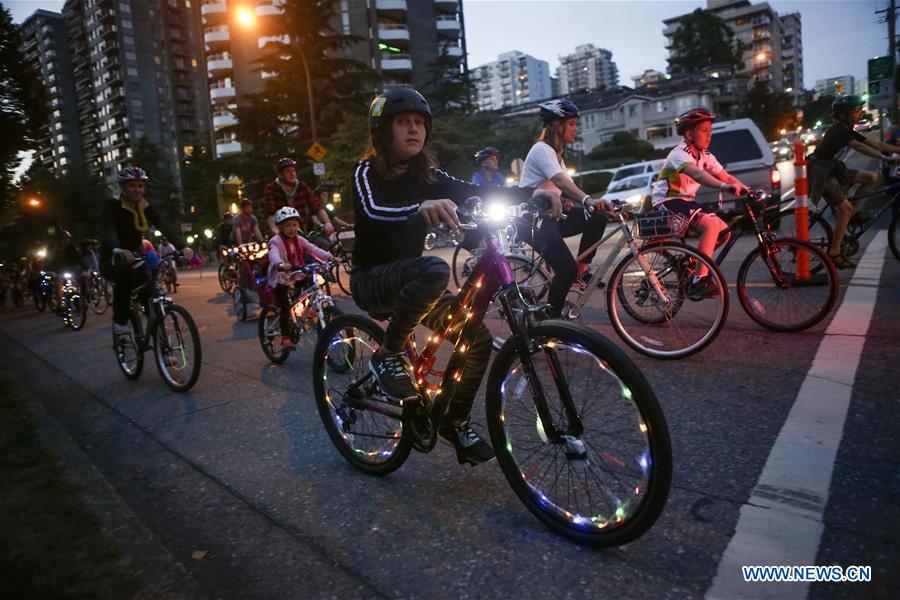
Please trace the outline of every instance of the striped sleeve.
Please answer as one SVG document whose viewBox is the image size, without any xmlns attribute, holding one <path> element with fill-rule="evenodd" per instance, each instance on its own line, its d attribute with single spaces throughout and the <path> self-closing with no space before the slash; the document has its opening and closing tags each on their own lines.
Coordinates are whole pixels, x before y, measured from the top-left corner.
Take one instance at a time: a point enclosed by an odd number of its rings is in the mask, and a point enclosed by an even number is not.
<svg viewBox="0 0 900 600">
<path fill-rule="evenodd" d="M 416 202 L 410 204 L 398 206 L 387 206 L 382 200 L 380 190 L 373 188 L 371 179 L 369 175 L 370 165 L 367 161 L 360 161 L 354 173 L 353 181 L 354 185 L 354 192 L 362 209 L 366 216 L 374 220 L 383 221 L 399 222 L 404 221 L 418 210 L 420 203 Z"/>
</svg>

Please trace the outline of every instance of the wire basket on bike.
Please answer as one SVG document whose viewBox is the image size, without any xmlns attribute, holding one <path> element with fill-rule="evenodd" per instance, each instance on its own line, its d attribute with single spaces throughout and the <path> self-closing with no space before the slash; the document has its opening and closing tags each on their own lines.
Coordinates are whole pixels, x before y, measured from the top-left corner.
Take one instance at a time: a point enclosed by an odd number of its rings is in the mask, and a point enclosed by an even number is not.
<svg viewBox="0 0 900 600">
<path fill-rule="evenodd" d="M 681 215 L 664 210 L 658 210 L 651 212 L 634 214 L 633 237 L 645 239 L 676 237 L 682 237 L 687 229 L 688 225 L 688 219 Z"/>
</svg>

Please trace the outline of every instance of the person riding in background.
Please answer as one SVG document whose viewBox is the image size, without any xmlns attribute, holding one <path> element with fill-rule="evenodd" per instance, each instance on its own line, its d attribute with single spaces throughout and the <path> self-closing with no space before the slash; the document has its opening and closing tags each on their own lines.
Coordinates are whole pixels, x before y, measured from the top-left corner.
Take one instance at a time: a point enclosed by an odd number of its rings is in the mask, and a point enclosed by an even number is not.
<svg viewBox="0 0 900 600">
<path fill-rule="evenodd" d="M 877 183 L 877 172 L 849 169 L 844 162 L 837 159 L 837 155 L 848 146 L 860 153 L 880 160 L 883 153 L 900 153 L 900 147 L 873 139 L 869 139 L 853 129 L 853 125 L 860 120 L 865 102 L 860 96 L 851 95 L 836 98 L 831 106 L 835 122 L 827 130 L 808 161 L 808 176 L 810 187 L 810 199 L 816 205 L 822 197 L 836 210 L 834 233 L 828 254 L 839 269 L 853 268 L 857 265 L 841 254 L 842 241 L 848 225 L 852 222 L 862 224 L 866 221 L 861 215 L 855 214 L 852 200 L 847 198 L 847 190 L 854 184 L 861 184 L 855 193 L 859 196 Z M 888 162 L 898 162 L 898 158 L 889 156 Z"/>
<path fill-rule="evenodd" d="M 84 272 L 82 255 L 72 241 L 70 232 L 61 228 L 56 230 L 53 242 L 48 249 L 46 257 L 47 270 L 56 274 L 56 291 L 57 301 L 61 296 L 61 289 L 63 281 L 60 275 L 66 272 L 70 273 L 74 282 L 84 289 Z"/>
<path fill-rule="evenodd" d="M 177 252 L 175 246 L 164 236 L 160 238 L 158 249 L 158 253 L 161 259 L 164 259 L 169 256 L 174 256 Z M 178 286 L 178 274 L 176 261 L 174 259 L 168 262 L 167 268 L 171 269 L 173 276 L 173 280 L 176 290 Z"/>
<path fill-rule="evenodd" d="M 258 220 L 253 213 L 253 209 L 252 202 L 248 199 L 243 199 L 240 203 L 240 211 L 237 216 L 232 219 L 232 230 L 231 237 L 232 241 L 238 245 L 251 242 L 262 242 L 263 238 L 259 226 Z"/>
<path fill-rule="evenodd" d="M 314 230 L 313 214 L 317 217 L 324 229 L 325 235 L 329 237 L 335 232 L 327 213 L 319 200 L 307 184 L 298 178 L 296 166 L 297 162 L 287 156 L 278 160 L 276 167 L 277 178 L 265 186 L 264 193 L 264 206 L 268 216 L 267 221 L 270 232 L 273 236 L 277 231 L 274 215 L 276 211 L 285 206 L 295 208 L 300 216 L 301 231 L 308 232 Z"/>
<path fill-rule="evenodd" d="M 329 209 L 330 199 L 330 193 L 329 189 L 325 184 L 315 187 L 314 194 L 328 215 L 333 225 L 345 229 L 352 229 L 352 224 L 345 221 L 338 217 L 334 213 L 333 208 Z"/>
<path fill-rule="evenodd" d="M 688 220 L 688 226 L 697 229 L 701 235 L 699 250 L 711 257 L 715 249 L 719 235 L 728 225 L 711 209 L 701 206 L 693 200 L 701 185 L 731 192 L 737 197 L 748 190 L 747 186 L 728 173 L 708 149 L 712 138 L 712 124 L 717 117 L 711 112 L 701 107 L 683 113 L 675 119 L 675 127 L 678 134 L 683 136 L 683 142 L 671 151 L 665 160 L 652 193 L 653 208 L 663 208 L 669 212 L 681 215 Z M 710 278 L 705 265 L 691 283 L 689 295 L 695 297 L 714 297 L 718 292 L 718 286 Z"/>
<path fill-rule="evenodd" d="M 228 247 L 231 243 L 232 225 L 233 215 L 229 212 L 224 213 L 220 222 L 215 229 L 215 237 L 219 252 L 221 256 L 222 248 Z"/>
<path fill-rule="evenodd" d="M 391 314 L 383 344 L 372 356 L 369 366 L 385 395 L 399 401 L 419 397 L 404 351 L 409 336 L 419 323 L 433 331 L 440 329 L 452 307 L 454 296 L 447 291 L 451 268 L 444 260 L 435 256 L 422 256 L 426 229 L 443 223 L 454 230 L 459 229 L 456 204 L 483 193 L 483 189 L 454 178 L 438 168 L 425 146 L 432 130 L 432 114 L 428 102 L 419 92 L 406 88 L 391 88 L 374 99 L 369 110 L 370 145 L 363 159 L 357 164 L 352 182 L 356 238 L 350 282 L 353 300 L 362 309 L 373 314 Z M 439 427 L 439 435 L 454 445 L 459 462 L 481 463 L 494 458 L 493 448 L 469 425 L 469 416 L 474 399 L 491 354 L 492 334 L 483 324 L 473 339 L 468 340 L 462 376 L 456 385 L 449 403 L 447 421 Z M 532 190 L 516 189 L 509 194 L 524 200 L 532 196 Z"/>
<path fill-rule="evenodd" d="M 174 229 L 162 219 L 157 210 L 144 197 L 146 186 L 149 178 L 144 170 L 138 167 L 126 167 L 117 175 L 121 193 L 119 198 L 107 201 L 106 212 L 107 222 L 103 232 L 101 256 L 101 273 L 109 281 L 113 282 L 113 337 L 129 336 L 129 319 L 131 315 L 131 294 L 133 289 L 143 284 L 147 277 L 145 271 L 131 268 L 135 253 L 142 252 L 144 236 L 148 234 L 151 224 L 161 231 L 190 259 L 193 254 L 190 248 L 186 248 Z"/>
<path fill-rule="evenodd" d="M 275 213 L 275 221 L 278 233 L 270 239 L 268 244 L 269 252 L 268 280 L 273 288 L 280 312 L 280 323 L 282 335 L 282 348 L 293 349 L 294 345 L 288 330 L 290 323 L 290 316 L 289 312 L 291 307 L 289 293 L 294 284 L 306 278 L 303 273 L 289 273 L 305 264 L 304 254 L 308 253 L 320 261 L 332 261 L 336 259 L 328 252 L 319 248 L 298 234 L 300 227 L 300 214 L 294 207 L 283 207 Z"/>
<path fill-rule="evenodd" d="M 498 172 L 499 160 L 499 150 L 493 147 L 487 147 L 478 151 L 474 156 L 475 164 L 480 168 L 472 176 L 471 183 L 475 185 L 486 186 L 505 187 L 506 183 L 505 178 Z"/>
<path fill-rule="evenodd" d="M 607 222 L 604 212 L 610 209 L 610 204 L 601 199 L 593 199 L 576 185 L 567 172 L 564 160 L 566 146 L 574 143 L 577 135 L 577 120 L 579 113 L 577 106 L 568 100 L 560 99 L 541 103 L 539 107 L 542 129 L 538 140 L 529 151 L 525 159 L 519 186 L 547 189 L 560 194 L 566 199 L 562 208 L 566 215 L 566 220 L 544 219 L 541 228 L 532 241 L 530 230 L 519 231 L 519 238 L 529 242 L 542 255 L 554 272 L 554 277 L 549 288 L 548 300 L 554 316 L 560 315 L 568 292 L 573 284 L 588 268 L 596 252 L 592 252 L 582 257 L 578 265 L 562 238 L 582 234 L 578 254 L 582 255 L 592 245 L 602 239 Z"/>
</svg>

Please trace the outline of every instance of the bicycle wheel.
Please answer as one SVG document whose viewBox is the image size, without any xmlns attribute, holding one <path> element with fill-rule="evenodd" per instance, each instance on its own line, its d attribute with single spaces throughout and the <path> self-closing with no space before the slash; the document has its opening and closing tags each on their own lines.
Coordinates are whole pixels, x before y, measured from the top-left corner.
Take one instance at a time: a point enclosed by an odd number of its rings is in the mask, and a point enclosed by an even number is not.
<svg viewBox="0 0 900 600">
<path fill-rule="evenodd" d="M 248 303 L 247 296 L 243 288 L 236 285 L 232 293 L 233 306 L 236 315 L 239 321 L 246 321 L 248 317 Z"/>
<path fill-rule="evenodd" d="M 38 312 L 43 313 L 47 306 L 47 296 L 41 292 L 36 292 L 33 296 L 34 305 Z"/>
<path fill-rule="evenodd" d="M 477 261 L 481 257 L 482 248 L 476 248 L 472 251 L 464 248 L 458 244 L 454 250 L 451 262 L 451 267 L 453 282 L 457 289 L 461 288 L 463 284 L 471 274 Z"/>
<path fill-rule="evenodd" d="M 382 342 L 384 332 L 373 320 L 360 315 L 347 314 L 337 317 L 322 331 L 316 346 L 313 363 L 314 388 L 317 406 L 325 429 L 340 453 L 354 467 L 372 475 L 385 475 L 399 468 L 408 457 L 412 447 L 411 437 L 405 434 L 402 419 L 377 412 L 372 407 L 399 415 L 402 408 L 374 396 L 379 393 L 369 369 L 369 359 Z M 342 365 L 338 370 L 331 365 Z"/>
<path fill-rule="evenodd" d="M 68 323 L 70 328 L 76 331 L 81 330 L 85 323 L 88 309 L 87 302 L 83 296 L 79 293 L 73 293 L 68 298 L 66 305 Z"/>
<path fill-rule="evenodd" d="M 900 215 L 896 211 L 892 216 L 892 218 L 889 226 L 888 235 L 889 247 L 897 260 L 900 261 Z"/>
<path fill-rule="evenodd" d="M 261 312 L 258 319 L 258 336 L 263 352 L 270 361 L 275 364 L 281 364 L 289 357 L 289 351 L 282 347 L 282 333 L 280 323 L 280 313 L 278 308 L 273 306 L 265 306 Z"/>
<path fill-rule="evenodd" d="M 218 276 L 221 289 L 226 293 L 230 295 L 231 294 L 236 282 L 236 274 L 233 266 L 225 263 L 219 264 Z"/>
<path fill-rule="evenodd" d="M 166 313 L 157 325 L 154 335 L 154 353 L 159 374 L 170 388 L 177 392 L 185 392 L 192 388 L 198 379 L 202 362 L 202 349 L 198 330 L 189 312 L 179 305 L 172 304 L 165 307 Z"/>
<path fill-rule="evenodd" d="M 486 396 L 487 424 L 502 472 L 520 500 L 543 523 L 552 530 L 578 543 L 595 546 L 618 546 L 638 538 L 652 526 L 664 509 L 671 482 L 672 457 L 667 425 L 652 388 L 635 364 L 604 336 L 573 323 L 545 322 L 533 326 L 530 350 L 534 373 L 529 375 L 512 339 L 500 349 L 489 374 Z M 552 422 L 552 431 L 538 414 L 534 389 L 542 390 Z M 562 435 L 551 435 L 553 429 Z"/>
<path fill-rule="evenodd" d="M 90 282 L 89 297 L 89 304 L 92 312 L 98 315 L 104 314 L 110 306 L 105 297 L 105 288 L 103 281 L 97 278 L 92 278 Z"/>
<path fill-rule="evenodd" d="M 834 264 L 818 246 L 792 238 L 780 238 L 775 240 L 764 250 L 758 247 L 748 254 L 739 269 L 737 279 L 737 291 L 740 304 L 751 319 L 764 327 L 777 331 L 790 332 L 806 329 L 822 321 L 834 307 L 839 291 L 839 278 Z M 804 251 L 808 256 L 811 275 L 808 279 L 797 278 L 798 254 Z"/>
<path fill-rule="evenodd" d="M 817 246 L 827 253 L 833 238 L 833 229 L 824 217 L 811 209 L 809 214 L 808 225 L 808 241 Z M 772 221 L 773 229 L 779 237 L 796 238 L 798 233 L 795 214 L 796 208 L 790 208 L 781 211 L 772 219 L 766 218 L 767 223 Z"/>
<path fill-rule="evenodd" d="M 142 372 L 143 366 L 143 353 L 138 351 L 138 340 L 142 338 L 144 330 L 144 319 L 132 315 L 129 321 L 130 329 L 130 333 L 124 343 L 120 343 L 120 341 L 115 335 L 113 346 L 119 368 L 128 379 L 137 379 Z"/>
<path fill-rule="evenodd" d="M 524 298 L 530 303 L 538 304 L 546 296 L 549 286 L 550 275 L 541 267 L 540 263 L 529 260 L 519 255 L 507 255 L 506 258 L 510 266 L 514 278 L 517 282 Z M 497 344 L 501 343 L 508 333 L 508 323 L 501 313 L 499 303 L 492 303 L 485 314 L 483 322 L 497 339 Z"/>
<path fill-rule="evenodd" d="M 681 358 L 698 352 L 714 340 L 726 321 L 729 307 L 729 295 L 727 285 L 718 267 L 699 250 L 678 242 L 661 242 L 642 247 L 638 257 L 629 254 L 616 267 L 607 286 L 607 309 L 610 321 L 617 334 L 634 350 L 650 357 L 664 359 Z M 699 296 L 690 296 L 688 290 L 692 279 L 701 272 L 704 265 L 713 285 L 710 290 Z"/>
</svg>

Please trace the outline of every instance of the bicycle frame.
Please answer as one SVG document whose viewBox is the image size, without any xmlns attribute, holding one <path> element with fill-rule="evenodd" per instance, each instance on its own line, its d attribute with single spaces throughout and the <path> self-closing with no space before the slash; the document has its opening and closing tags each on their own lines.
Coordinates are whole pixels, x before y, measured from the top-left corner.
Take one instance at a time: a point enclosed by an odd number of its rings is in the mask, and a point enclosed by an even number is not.
<svg viewBox="0 0 900 600">
<path fill-rule="evenodd" d="M 541 386 L 537 384 L 537 376 L 532 363 L 527 333 L 528 326 L 524 311 L 520 312 L 522 318 L 517 319 L 512 306 L 512 299 L 521 300 L 526 307 L 509 264 L 492 234 L 487 236 L 485 249 L 470 275 L 453 301 L 447 325 L 430 336 L 422 352 L 418 356 L 414 338 L 407 343 L 416 383 L 426 399 L 431 391 L 431 415 L 434 422 L 440 423 L 445 415 L 456 384 L 461 380 L 466 351 L 492 301 L 499 300 L 508 323 L 521 361 L 534 395 L 536 408 L 548 437 L 556 441 L 561 440 L 563 433 L 556 429 Z M 443 372 L 434 369 L 438 347 L 457 327 L 460 331 L 451 356 Z M 581 423 L 567 388 L 561 398 L 567 412 L 568 421 L 574 429 L 566 434 L 580 435 Z M 428 381 L 429 376 L 442 378 L 440 383 Z M 548 359 L 555 360 L 555 356 L 548 352 Z M 561 372 L 557 364 L 557 372 Z"/>
<path fill-rule="evenodd" d="M 300 330 L 300 324 L 298 321 L 298 316 L 303 323 L 308 319 L 312 310 L 317 310 L 317 320 L 320 327 L 324 327 L 325 323 L 324 306 L 326 302 L 330 302 L 333 306 L 334 302 L 330 295 L 324 294 L 317 278 L 323 276 L 314 271 L 308 274 L 312 279 L 312 283 L 306 288 L 297 293 L 291 303 L 290 316 L 295 326 Z"/>
</svg>

